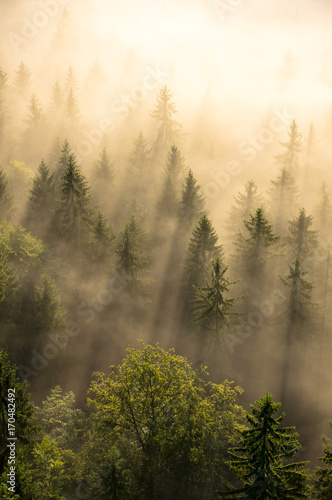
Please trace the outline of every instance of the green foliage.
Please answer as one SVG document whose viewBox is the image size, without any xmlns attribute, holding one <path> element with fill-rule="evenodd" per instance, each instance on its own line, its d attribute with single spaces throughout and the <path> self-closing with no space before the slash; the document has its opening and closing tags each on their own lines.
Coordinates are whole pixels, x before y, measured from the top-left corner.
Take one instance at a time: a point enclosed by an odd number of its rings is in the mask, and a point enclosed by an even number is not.
<svg viewBox="0 0 332 500">
<path fill-rule="evenodd" d="M 319 500 L 324 500 L 332 498 L 332 446 L 331 439 L 329 439 L 325 436 L 323 436 L 324 448 L 323 446 L 324 456 L 318 459 L 323 462 L 323 466 L 317 467 L 315 471 L 314 486 L 314 499 Z M 331 427 L 332 425 L 331 421 L 330 423 Z"/>
<path fill-rule="evenodd" d="M 12 217 L 13 213 L 14 197 L 12 191 L 8 187 L 8 179 L 6 174 L 2 168 L 0 168 L 0 221 L 4 219 L 10 221 Z"/>
<path fill-rule="evenodd" d="M 40 335 L 44 335 L 47 333 L 53 333 L 60 330 L 64 326 L 68 312 L 61 304 L 61 295 L 55 284 L 54 280 L 49 277 L 46 273 L 41 276 L 41 286 L 36 285 L 34 290 L 33 301 L 34 325 L 34 333 L 36 336 Z"/>
<path fill-rule="evenodd" d="M 135 139 L 133 148 L 130 155 L 129 162 L 129 170 L 131 175 L 136 174 L 143 174 L 148 168 L 152 159 L 150 158 L 151 150 L 148 146 L 148 142 L 144 135 L 141 131 Z"/>
<path fill-rule="evenodd" d="M 305 483 L 308 478 L 307 471 L 303 469 L 308 462 L 289 462 L 302 446 L 298 441 L 298 434 L 294 432 L 295 427 L 288 427 L 280 428 L 280 425 L 285 416 L 284 412 L 277 419 L 274 415 L 282 404 L 273 402 L 273 396 L 268 393 L 260 400 L 255 402 L 255 406 L 251 405 L 252 415 L 246 412 L 246 418 L 251 427 L 250 429 L 241 430 L 241 439 L 240 446 L 232 449 L 229 452 L 232 458 L 228 463 L 230 467 L 242 483 L 244 487 L 221 494 L 221 496 L 231 498 L 246 499 L 261 500 L 265 499 L 288 500 L 302 498 L 307 498 L 308 489 Z"/>
<path fill-rule="evenodd" d="M 56 386 L 53 390 L 52 388 L 50 394 L 43 403 L 41 407 L 36 407 L 35 418 L 42 431 L 52 443 L 56 443 L 61 449 L 67 449 L 78 450 L 80 441 L 76 431 L 80 428 L 79 420 L 85 416 L 81 409 L 74 409 L 75 403 L 75 394 L 71 391 L 62 395 L 62 390 L 60 386 Z"/>
<path fill-rule="evenodd" d="M 65 463 L 62 458 L 61 452 L 56 444 L 46 437 L 44 437 L 41 442 L 36 444 L 32 452 L 34 465 L 34 469 L 33 474 L 34 478 L 37 483 L 37 490 L 35 500 L 65 500 L 65 497 L 61 493 L 64 486 L 66 478 Z"/>
<path fill-rule="evenodd" d="M 15 402 L 15 436 L 19 445 L 23 445 L 28 444 L 31 436 L 37 431 L 37 427 L 33 422 L 34 407 L 30 399 L 30 395 L 27 391 L 28 387 L 26 383 L 20 381 L 17 375 L 17 367 L 8 360 L 8 356 L 4 350 L 0 348 L 0 431 L 1 435 L 0 454 L 0 476 L 4 472 L 9 452 L 7 437 L 8 437 L 8 400 L 13 393 L 7 391 L 11 388 L 14 392 Z"/>
<path fill-rule="evenodd" d="M 31 82 L 31 73 L 28 67 L 22 62 L 21 62 L 18 68 L 15 73 L 15 79 L 14 86 L 18 93 L 22 95 L 26 94 L 30 86 Z"/>
<path fill-rule="evenodd" d="M 127 356 L 119 368 L 111 367 L 109 378 L 99 373 L 97 380 L 92 383 L 91 390 L 95 397 L 89 403 L 95 407 L 94 421 L 99 433 L 107 437 L 109 431 L 126 464 L 119 464 L 123 475 L 127 465 L 134 475 L 135 489 L 128 498 L 154 499 L 159 498 L 174 498 L 189 499 L 210 498 L 216 485 L 221 481 L 218 468 L 222 468 L 228 445 L 236 439 L 235 428 L 242 415 L 242 409 L 236 404 L 237 394 L 242 391 L 238 388 L 233 388 L 228 381 L 218 385 L 205 383 L 201 377 L 202 373 L 194 371 L 186 360 L 170 351 L 165 351 L 158 346 L 143 345 L 141 351 L 129 347 Z"/>
<path fill-rule="evenodd" d="M 280 174 L 277 179 L 271 181 L 272 186 L 269 190 L 269 194 L 271 203 L 271 210 L 277 230 L 282 233 L 286 232 L 287 228 L 287 222 L 289 218 L 289 214 L 294 208 L 298 194 L 298 190 L 296 186 L 294 177 L 289 172 L 286 168 L 282 168 Z"/>
</svg>

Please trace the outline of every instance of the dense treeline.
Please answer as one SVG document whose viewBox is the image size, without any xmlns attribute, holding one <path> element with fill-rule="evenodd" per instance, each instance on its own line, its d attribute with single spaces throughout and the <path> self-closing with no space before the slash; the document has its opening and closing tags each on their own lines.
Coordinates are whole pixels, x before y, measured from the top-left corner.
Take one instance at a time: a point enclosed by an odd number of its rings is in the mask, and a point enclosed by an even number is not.
<svg viewBox="0 0 332 500">
<path fill-rule="evenodd" d="M 303 462 L 292 461 L 300 446 L 292 430 L 274 433 L 283 419 L 272 417 L 278 410 L 269 393 L 282 403 L 287 425 L 296 425 L 309 458 L 317 458 L 321 431 L 331 416 L 331 377 L 327 369 L 331 361 L 330 260 L 329 231 L 332 213 L 329 190 L 324 181 L 315 206 L 307 204 L 300 186 L 316 184 L 315 163 L 319 159 L 313 125 L 305 142 L 295 119 L 289 124 L 288 135 L 275 158 L 278 174 L 270 178 L 268 188 L 249 178 L 227 211 L 217 214 L 209 206 L 208 192 L 183 154 L 187 148 L 171 90 L 165 85 L 159 89 L 147 129 L 131 131 L 142 110 L 133 108 L 116 129 L 87 130 L 79 99 L 105 85 L 102 68 L 95 62 L 80 94 L 82 84 L 71 66 L 61 82 L 54 82 L 49 109 L 45 110 L 33 88 L 31 70 L 21 62 L 11 83 L 6 71 L 0 70 L 0 302 L 1 343 L 22 380 L 27 380 L 40 406 L 34 410 L 23 384 L 17 380 L 2 353 L 2 406 L 5 410 L 7 388 L 13 380 L 22 394 L 22 432 L 17 473 L 19 498 L 83 498 L 85 487 L 93 498 L 212 498 L 220 494 L 235 498 L 328 498 L 331 493 L 331 446 L 327 440 L 323 465 L 310 482 Z M 138 338 L 175 349 L 176 355 L 148 345 L 141 351 L 131 350 L 120 368 L 114 369 L 106 380 L 101 376 L 91 385 L 92 400 L 84 407 L 92 373 L 121 362 L 126 346 Z M 244 407 L 259 394 L 265 394 L 249 417 L 236 402 L 240 390 L 226 380 L 234 380 L 246 391 L 240 398 Z M 256 446 L 266 423 L 271 443 L 265 459 Z M 206 365 L 212 382 L 207 382 L 207 374 L 194 371 L 182 355 L 195 366 Z M 193 147 L 202 159 L 207 152 L 203 144 Z M 6 474 L 3 448 L 1 473 Z M 2 412 L 3 437 L 6 422 Z"/>
</svg>

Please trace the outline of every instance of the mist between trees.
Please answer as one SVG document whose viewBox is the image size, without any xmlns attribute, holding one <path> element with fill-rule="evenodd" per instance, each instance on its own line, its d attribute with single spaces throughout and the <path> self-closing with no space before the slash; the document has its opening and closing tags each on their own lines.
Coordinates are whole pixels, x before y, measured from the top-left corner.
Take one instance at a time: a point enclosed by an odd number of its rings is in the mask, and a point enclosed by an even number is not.
<svg viewBox="0 0 332 500">
<path fill-rule="evenodd" d="M 8 388 L 16 387 L 17 427 L 16 497 L 7 489 L 8 449 L 0 447 L 1 496 L 27 500 L 77 498 L 149 499 L 278 498 L 332 498 L 330 422 L 332 416 L 331 273 L 331 113 L 328 109 L 329 69 L 318 71 L 317 64 L 324 64 L 323 47 L 316 58 L 310 51 L 291 53 L 284 45 L 281 26 L 291 26 L 303 44 L 310 14 L 320 15 L 314 5 L 300 13 L 299 27 L 277 17 L 269 34 L 260 1 L 195 2 L 190 11 L 187 3 L 170 1 L 114 4 L 103 2 L 27 2 L 17 0 L 3 10 L 9 24 L 0 48 L 0 322 L 1 430 L 4 444 L 7 438 Z M 310 98 L 306 84 L 309 76 L 320 97 Z M 250 42 L 254 30 L 260 43 Z M 131 24 L 125 35 L 120 27 Z"/>
</svg>

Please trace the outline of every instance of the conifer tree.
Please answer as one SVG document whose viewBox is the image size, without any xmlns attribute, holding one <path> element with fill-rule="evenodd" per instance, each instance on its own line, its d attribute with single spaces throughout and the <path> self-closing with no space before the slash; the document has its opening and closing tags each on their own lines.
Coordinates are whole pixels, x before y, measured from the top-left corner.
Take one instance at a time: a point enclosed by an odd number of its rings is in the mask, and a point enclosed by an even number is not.
<svg viewBox="0 0 332 500">
<path fill-rule="evenodd" d="M 180 151 L 177 147 L 173 145 L 171 147 L 167 157 L 166 168 L 166 172 L 170 174 L 174 180 L 174 181 L 176 185 L 179 178 L 179 177 L 183 172 L 185 168 L 185 160 L 183 156 L 181 155 Z"/>
<path fill-rule="evenodd" d="M 162 187 L 161 195 L 158 201 L 158 219 L 161 217 L 171 218 L 176 216 L 178 208 L 178 203 L 176 187 L 172 175 L 166 171 Z"/>
<path fill-rule="evenodd" d="M 192 232 L 192 236 L 189 243 L 185 265 L 185 285 L 184 298 L 190 305 L 193 295 L 193 286 L 203 286 L 208 278 L 210 270 L 210 261 L 218 257 L 222 259 L 223 255 L 222 246 L 217 244 L 218 242 L 218 236 L 210 221 L 206 215 L 203 215 L 197 223 Z"/>
<path fill-rule="evenodd" d="M 81 172 L 81 170 L 77 165 L 73 156 L 69 156 L 68 161 L 62 181 L 62 185 L 61 189 L 62 195 L 56 213 L 56 219 L 60 236 L 65 240 L 77 244 L 83 241 L 87 236 L 87 231 L 91 220 L 89 187 L 85 178 Z"/>
<path fill-rule="evenodd" d="M 33 180 L 33 184 L 29 193 L 26 217 L 26 225 L 30 228 L 40 237 L 46 237 L 49 231 L 53 215 L 56 208 L 56 195 L 54 178 L 54 174 L 50 174 L 50 170 L 43 160 L 42 160 L 38 168 L 38 171 Z"/>
<path fill-rule="evenodd" d="M 144 135 L 141 131 L 135 139 L 133 148 L 130 155 L 129 162 L 129 169 L 131 175 L 137 173 L 140 175 L 144 173 L 148 168 L 150 164 L 151 160 L 150 153 L 151 155 L 151 150 L 148 145 L 148 142 Z"/>
<path fill-rule="evenodd" d="M 120 236 L 116 250 L 118 257 L 118 269 L 125 273 L 128 285 L 129 294 L 133 292 L 142 285 L 142 276 L 147 267 L 148 261 L 143 252 L 139 236 L 141 229 L 133 216 L 126 224 Z"/>
<path fill-rule="evenodd" d="M 302 149 L 302 136 L 298 129 L 297 123 L 294 119 L 291 124 L 288 132 L 289 140 L 288 142 L 279 142 L 284 148 L 284 152 L 276 156 L 277 162 L 291 174 L 295 176 L 298 172 L 299 162 L 299 155 Z"/>
<path fill-rule="evenodd" d="M 29 89 L 31 82 L 31 73 L 28 67 L 22 62 L 21 62 L 15 74 L 15 79 L 14 86 L 17 91 L 18 92 L 22 95 L 26 95 Z"/>
<path fill-rule="evenodd" d="M 2 168 L 0 168 L 0 220 L 6 219 L 7 221 L 11 220 L 13 214 L 14 198 L 13 194 L 10 190 L 8 186 L 8 180 L 7 176 Z"/>
<path fill-rule="evenodd" d="M 252 415 L 245 411 L 246 419 L 251 428 L 240 431 L 241 437 L 240 446 L 228 450 L 232 458 L 228 463 L 244 487 L 237 489 L 231 489 L 227 492 L 220 493 L 220 497 L 257 500 L 283 499 L 288 500 L 303 498 L 307 498 L 308 490 L 306 483 L 308 479 L 308 473 L 304 468 L 308 462 L 290 462 L 301 447 L 294 427 L 280 427 L 285 416 L 284 412 L 278 417 L 273 417 L 278 411 L 281 404 L 273 402 L 272 394 L 267 393 L 260 401 L 255 401 L 255 406 L 251 404 Z"/>
<path fill-rule="evenodd" d="M 312 225 L 312 216 L 306 216 L 306 212 L 303 207 L 298 214 L 300 215 L 289 222 L 289 229 L 290 235 L 287 240 L 291 250 L 291 257 L 293 258 L 297 257 L 305 265 L 306 261 L 311 257 L 318 244 L 317 239 L 317 232 L 309 229 Z"/>
<path fill-rule="evenodd" d="M 179 210 L 179 216 L 181 221 L 189 228 L 191 228 L 194 222 L 201 218 L 204 212 L 205 201 L 204 197 L 200 192 L 200 187 L 197 183 L 197 181 L 193 174 L 191 168 L 183 184 L 182 193 Z"/>
<path fill-rule="evenodd" d="M 58 113 L 62 110 L 63 102 L 64 101 L 63 92 L 58 81 L 56 81 L 54 85 L 52 90 L 51 105 L 53 110 Z"/>
<path fill-rule="evenodd" d="M 331 440 L 324 436 L 323 435 L 323 439 L 324 447 L 323 448 L 324 456 L 318 459 L 323 462 L 323 465 L 316 468 L 315 472 L 314 487 L 314 498 L 317 500 L 324 500 L 332 498 L 332 445 Z M 330 427 L 332 424 L 330 421 Z"/>
<path fill-rule="evenodd" d="M 68 70 L 66 74 L 65 85 L 65 89 L 68 93 L 71 89 L 73 91 L 77 91 L 79 86 L 79 83 L 78 78 L 72 66 L 69 66 Z"/>
<path fill-rule="evenodd" d="M 66 102 L 66 112 L 68 132 L 74 138 L 78 132 L 80 124 L 80 110 L 78 105 L 77 100 L 72 88 L 70 88 Z"/>
<path fill-rule="evenodd" d="M 34 328 L 34 335 L 38 336 L 56 332 L 65 326 L 67 311 L 61 303 L 61 296 L 59 291 L 55 284 L 54 280 L 48 275 L 44 273 L 41 277 L 41 284 L 35 286 L 33 298 Z"/>
<path fill-rule="evenodd" d="M 324 238 L 328 235 L 332 220 L 332 206 L 330 198 L 330 194 L 327 188 L 325 181 L 321 188 L 321 195 L 315 210 L 316 218 L 319 222 L 320 233 Z"/>
<path fill-rule="evenodd" d="M 32 160 L 39 156 L 40 158 L 40 153 L 43 152 L 44 145 L 42 140 L 45 139 L 46 125 L 46 120 L 41 103 L 34 93 L 30 99 L 29 110 L 29 114 L 27 119 L 25 120 L 26 124 L 26 128 L 24 132 L 24 142 L 23 144 L 26 149 L 25 155 L 28 151 L 29 156 Z"/>
<path fill-rule="evenodd" d="M 287 231 L 289 212 L 293 212 L 298 194 L 298 190 L 296 186 L 294 177 L 289 172 L 286 168 L 282 168 L 280 174 L 277 179 L 271 181 L 272 186 L 269 190 L 269 194 L 271 203 L 271 210 L 275 223 L 276 230 L 281 234 Z"/>
<path fill-rule="evenodd" d="M 235 205 L 231 205 L 227 222 L 226 226 L 229 231 L 233 233 L 241 228 L 243 224 L 244 220 L 247 220 L 251 214 L 255 212 L 258 208 L 262 206 L 264 200 L 262 194 L 258 193 L 258 189 L 255 181 L 249 180 L 244 187 L 244 192 L 239 192 L 237 196 L 238 197 L 234 197 Z"/>
<path fill-rule="evenodd" d="M 114 165 L 106 148 L 104 147 L 100 153 L 100 157 L 96 162 L 94 170 L 94 174 L 97 182 L 98 182 L 102 185 L 109 184 L 113 181 L 115 173 L 114 172 Z"/>
<path fill-rule="evenodd" d="M 70 155 L 75 161 L 75 155 L 67 139 L 66 139 L 63 144 L 61 150 L 60 156 L 58 159 L 55 171 L 55 181 L 58 188 L 61 184 L 61 180 L 64 175 L 66 169 L 68 165 Z M 56 147 L 58 146 L 57 144 Z"/>
<path fill-rule="evenodd" d="M 179 138 L 180 124 L 173 119 L 173 115 L 177 112 L 175 104 L 171 99 L 173 95 L 165 84 L 160 90 L 157 96 L 157 103 L 150 115 L 160 123 L 157 133 L 157 137 L 154 146 L 156 151 L 167 151 L 173 144 L 178 142 Z"/>
<path fill-rule="evenodd" d="M 197 287 L 193 285 L 194 293 L 193 308 L 194 318 L 193 323 L 201 326 L 206 331 L 213 331 L 213 340 L 211 346 L 211 350 L 215 347 L 222 347 L 222 343 L 220 335 L 223 328 L 231 325 L 238 316 L 238 314 L 231 311 L 239 300 L 234 298 L 230 299 L 226 297 L 226 293 L 229 292 L 231 286 L 236 284 L 224 276 L 228 268 L 222 266 L 221 259 L 218 257 L 211 262 L 212 269 L 211 274 L 211 282 L 206 282 L 205 286 Z"/>
<path fill-rule="evenodd" d="M 250 219 L 244 222 L 245 227 L 249 234 L 246 238 L 241 231 L 237 234 L 235 261 L 237 268 L 247 285 L 247 291 L 253 300 L 260 291 L 262 294 L 266 273 L 266 267 L 270 251 L 279 238 L 274 233 L 271 225 L 266 217 L 262 208 L 258 208 L 254 215 L 250 215 Z"/>
<path fill-rule="evenodd" d="M 113 228 L 109 226 L 107 219 L 101 210 L 97 208 L 92 222 L 91 231 L 91 237 L 90 242 L 88 246 L 88 252 L 91 258 L 92 262 L 102 265 L 105 261 L 105 259 L 111 255 L 113 251 L 115 236 Z"/>
</svg>

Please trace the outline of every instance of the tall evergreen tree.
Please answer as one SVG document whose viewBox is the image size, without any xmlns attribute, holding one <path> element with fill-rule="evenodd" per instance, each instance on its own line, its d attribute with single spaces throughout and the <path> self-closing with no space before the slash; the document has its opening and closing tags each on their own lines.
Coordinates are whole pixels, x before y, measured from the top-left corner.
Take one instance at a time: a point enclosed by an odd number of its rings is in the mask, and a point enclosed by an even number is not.
<svg viewBox="0 0 332 500">
<path fill-rule="evenodd" d="M 25 120 L 26 124 L 26 128 L 24 132 L 23 146 L 25 149 L 25 155 L 28 152 L 29 157 L 33 160 L 38 156 L 40 157 L 40 153 L 43 153 L 46 129 L 46 120 L 41 103 L 34 93 L 31 97 L 29 107 L 29 114 L 27 119 Z"/>
<path fill-rule="evenodd" d="M 218 257 L 222 259 L 223 255 L 222 245 L 218 245 L 218 236 L 208 217 L 204 214 L 199 220 L 193 229 L 191 238 L 189 243 L 185 265 L 184 274 L 184 288 L 182 296 L 185 302 L 185 308 L 187 312 L 191 310 L 191 305 L 194 294 L 194 290 L 193 286 L 199 287 L 204 285 L 209 276 L 210 270 L 210 264 L 212 260 Z"/>
<path fill-rule="evenodd" d="M 167 157 L 166 168 L 166 172 L 170 174 L 174 180 L 176 184 L 179 178 L 179 177 L 183 172 L 185 168 L 185 160 L 183 156 L 181 155 L 180 151 L 177 147 L 173 145 L 171 147 Z"/>
<path fill-rule="evenodd" d="M 219 347 L 224 350 L 220 334 L 225 327 L 231 325 L 239 315 L 231 311 L 240 299 L 232 298 L 230 299 L 225 296 L 229 291 L 231 286 L 236 284 L 224 276 L 228 268 L 222 266 L 221 259 L 218 257 L 211 262 L 212 267 L 211 276 L 211 282 L 206 282 L 205 286 L 198 287 L 194 286 L 194 295 L 193 306 L 194 318 L 193 323 L 201 326 L 204 331 L 213 331 L 212 340 L 210 353 L 215 348 Z"/>
<path fill-rule="evenodd" d="M 269 195 L 271 203 L 271 210 L 275 224 L 276 230 L 281 234 L 286 232 L 289 218 L 289 212 L 293 212 L 298 194 L 298 190 L 296 186 L 294 177 L 289 172 L 286 168 L 282 168 L 280 174 L 277 179 L 271 181 L 272 186 L 269 190 Z"/>
<path fill-rule="evenodd" d="M 8 186 L 8 180 L 6 175 L 2 168 L 0 168 L 0 220 L 5 219 L 9 221 L 13 215 L 14 197 Z"/>
<path fill-rule="evenodd" d="M 17 91 L 18 92 L 22 95 L 26 95 L 29 89 L 31 82 L 31 73 L 28 67 L 22 62 L 21 62 L 17 70 L 16 69 L 15 77 L 14 86 Z"/>
<path fill-rule="evenodd" d="M 142 244 L 140 236 L 142 230 L 133 216 L 126 224 L 120 236 L 116 250 L 118 257 L 118 269 L 123 272 L 124 272 L 128 281 L 128 289 L 131 294 L 142 285 L 143 275 L 148 263 L 148 261 L 142 249 Z"/>
<path fill-rule="evenodd" d="M 61 296 L 59 291 L 55 284 L 54 280 L 48 274 L 44 274 L 41 276 L 40 285 L 36 285 L 34 289 L 33 302 L 34 324 L 34 336 L 40 336 L 56 332 L 65 326 L 67 311 L 63 306 L 61 302 Z"/>
<path fill-rule="evenodd" d="M 89 187 L 86 180 L 77 164 L 72 156 L 69 156 L 68 163 L 62 181 L 62 186 L 61 190 L 62 194 L 56 213 L 56 217 L 59 233 L 64 240 L 77 244 L 87 238 L 88 228 L 91 220 Z"/>
<path fill-rule="evenodd" d="M 99 159 L 96 162 L 94 170 L 94 174 L 97 182 L 99 181 L 100 184 L 109 184 L 113 181 L 115 173 L 114 170 L 114 164 L 111 160 L 111 158 L 105 146 L 100 153 Z"/>
<path fill-rule="evenodd" d="M 304 207 L 299 211 L 299 216 L 289 222 L 289 229 L 290 235 L 287 240 L 291 250 L 291 258 L 297 257 L 305 265 L 306 261 L 311 257 L 314 251 L 318 247 L 317 234 L 319 232 L 308 229 L 313 225 L 312 216 L 307 216 Z"/>
<path fill-rule="evenodd" d="M 252 299 L 258 297 L 263 291 L 266 275 L 266 268 L 269 255 L 274 244 L 278 241 L 279 237 L 275 236 L 271 225 L 266 217 L 262 208 L 258 208 L 254 215 L 250 215 L 250 219 L 244 222 L 245 228 L 249 234 L 247 238 L 240 231 L 237 236 L 237 241 L 235 242 L 236 252 L 234 259 L 238 269 L 246 283 L 246 290 Z"/>
<path fill-rule="evenodd" d="M 115 236 L 113 228 L 109 225 L 107 219 L 100 209 L 98 207 L 95 212 L 95 215 L 92 221 L 91 234 L 90 242 L 88 246 L 88 254 L 90 255 L 92 262 L 102 265 L 104 264 L 106 259 L 113 253 Z"/>
<path fill-rule="evenodd" d="M 284 152 L 276 156 L 276 159 L 279 164 L 289 172 L 294 175 L 298 174 L 299 160 L 299 155 L 302 149 L 302 136 L 298 129 L 297 123 L 294 119 L 291 124 L 288 132 L 289 140 L 288 142 L 279 142 L 284 148 Z"/>
<path fill-rule="evenodd" d="M 289 500 L 303 498 L 307 498 L 308 490 L 306 483 L 309 477 L 307 472 L 304 468 L 308 462 L 295 462 L 291 461 L 301 447 L 294 427 L 287 427 L 279 428 L 285 416 L 284 412 L 277 418 L 273 416 L 278 412 L 281 403 L 273 403 L 273 396 L 268 393 L 260 400 L 255 402 L 256 407 L 251 404 L 252 415 L 245 411 L 246 418 L 251 428 L 240 431 L 241 437 L 240 446 L 229 450 L 232 459 L 229 461 L 229 465 L 243 485 L 240 489 L 231 489 L 227 492 L 219 494 L 223 497 L 240 499 L 261 500 L 279 499 Z"/>
<path fill-rule="evenodd" d="M 162 217 L 172 218 L 176 216 L 178 208 L 178 203 L 176 186 L 173 178 L 170 173 L 166 172 L 165 174 L 160 197 L 158 201 L 158 221 Z"/>
<path fill-rule="evenodd" d="M 175 104 L 172 100 L 173 93 L 170 91 L 165 84 L 160 90 L 157 96 L 157 103 L 150 115 L 160 123 L 157 133 L 157 137 L 154 146 L 157 151 L 167 151 L 173 144 L 178 142 L 179 138 L 180 124 L 173 119 L 173 115 L 177 112 Z"/>
<path fill-rule="evenodd" d="M 55 178 L 56 186 L 60 189 L 61 184 L 61 180 L 65 173 L 65 171 L 68 165 L 70 155 L 75 161 L 75 155 L 67 139 L 66 139 L 63 144 L 62 146 L 60 155 L 58 159 L 55 171 Z"/>
<path fill-rule="evenodd" d="M 43 160 L 42 160 L 38 168 L 38 171 L 33 180 L 33 184 L 28 197 L 28 203 L 26 217 L 26 224 L 31 229 L 40 237 L 46 237 L 51 227 L 51 223 L 56 207 L 56 195 L 54 178 L 54 174 L 50 174 L 50 170 Z"/>
<path fill-rule="evenodd" d="M 189 228 L 191 228 L 194 222 L 201 218 L 204 212 L 205 201 L 204 197 L 200 192 L 200 187 L 197 183 L 197 181 L 193 174 L 191 168 L 183 184 L 182 193 L 179 210 L 179 216 L 181 221 Z"/>
<path fill-rule="evenodd" d="M 129 170 L 131 175 L 136 174 L 142 175 L 148 168 L 150 164 L 151 160 L 150 153 L 151 155 L 151 150 L 148 145 L 148 142 L 144 135 L 141 131 L 137 137 L 135 138 L 134 145 L 129 158 Z"/>
<path fill-rule="evenodd" d="M 70 88 L 66 102 L 65 112 L 66 110 L 67 123 L 68 133 L 71 137 L 76 138 L 80 127 L 80 121 L 81 121 L 79 105 L 78 105 L 76 97 L 72 88 Z"/>
<path fill-rule="evenodd" d="M 315 472 L 314 485 L 314 499 L 319 500 L 324 500 L 332 498 L 332 445 L 331 440 L 323 436 L 324 448 L 323 446 L 324 456 L 318 459 L 323 462 L 323 465 L 316 468 Z M 332 425 L 331 421 L 329 425 Z"/>
<path fill-rule="evenodd" d="M 237 196 L 238 197 L 234 197 L 235 205 L 231 205 L 228 218 L 226 225 L 227 229 L 234 234 L 234 232 L 242 227 L 244 220 L 247 220 L 251 214 L 255 212 L 257 208 L 262 207 L 263 201 L 263 194 L 258 193 L 258 189 L 256 183 L 250 179 L 244 186 L 244 192 L 239 192 Z"/>
<path fill-rule="evenodd" d="M 68 70 L 66 74 L 65 85 L 65 89 L 68 93 L 72 88 L 73 91 L 77 91 L 79 86 L 79 81 L 77 76 L 72 66 L 69 66 Z"/>
</svg>

